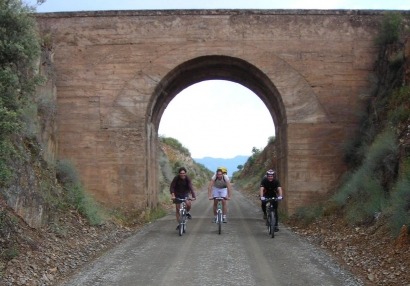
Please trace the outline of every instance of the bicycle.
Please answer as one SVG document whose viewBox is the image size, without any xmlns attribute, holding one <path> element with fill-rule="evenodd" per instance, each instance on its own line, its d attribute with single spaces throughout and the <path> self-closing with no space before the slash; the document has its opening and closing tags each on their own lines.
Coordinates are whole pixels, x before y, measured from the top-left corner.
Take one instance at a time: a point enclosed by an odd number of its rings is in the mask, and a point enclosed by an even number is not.
<svg viewBox="0 0 410 286">
<path fill-rule="evenodd" d="M 179 223 L 178 228 L 179 236 L 182 236 L 184 232 L 185 233 L 186 233 L 187 221 L 186 200 L 192 200 L 189 198 L 185 198 L 183 199 L 179 198 L 175 198 L 173 203 L 180 204 L 179 213 Z"/>
<path fill-rule="evenodd" d="M 217 212 L 215 223 L 219 224 L 218 225 L 218 234 L 221 234 L 222 225 L 223 221 L 222 201 L 227 198 L 221 197 L 214 197 L 213 200 L 218 200 L 217 207 L 216 214 Z"/>
<path fill-rule="evenodd" d="M 276 198 L 265 198 L 266 203 L 267 217 L 266 224 L 269 235 L 271 235 L 272 238 L 274 238 L 275 234 L 275 226 L 277 218 L 276 219 L 275 212 L 275 208 L 273 202 L 274 202 L 279 200 Z"/>
</svg>

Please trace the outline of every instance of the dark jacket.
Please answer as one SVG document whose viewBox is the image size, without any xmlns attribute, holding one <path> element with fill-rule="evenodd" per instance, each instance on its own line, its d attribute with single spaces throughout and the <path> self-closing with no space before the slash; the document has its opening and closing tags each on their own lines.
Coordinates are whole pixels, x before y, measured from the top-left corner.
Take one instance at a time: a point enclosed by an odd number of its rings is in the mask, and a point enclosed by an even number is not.
<svg viewBox="0 0 410 286">
<path fill-rule="evenodd" d="M 279 186 L 280 188 L 280 184 L 279 180 L 275 179 L 272 180 L 274 181 L 269 181 L 267 177 L 264 177 L 261 182 L 260 187 L 263 187 L 264 189 L 264 196 L 269 198 L 276 197 L 277 197 L 277 190 Z"/>
<path fill-rule="evenodd" d="M 191 192 L 192 198 L 196 198 L 196 195 L 193 188 L 190 178 L 186 175 L 185 179 L 181 179 L 179 175 L 176 175 L 170 185 L 170 194 L 174 193 L 176 198 L 183 198 L 188 197 Z"/>
</svg>

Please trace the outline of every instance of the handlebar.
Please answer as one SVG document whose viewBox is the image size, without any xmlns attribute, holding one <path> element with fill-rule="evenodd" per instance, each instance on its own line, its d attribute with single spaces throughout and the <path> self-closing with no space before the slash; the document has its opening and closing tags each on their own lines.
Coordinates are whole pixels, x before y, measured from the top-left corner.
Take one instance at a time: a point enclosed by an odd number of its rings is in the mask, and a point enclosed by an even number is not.
<svg viewBox="0 0 410 286">
<path fill-rule="evenodd" d="M 263 201 L 269 202 L 274 201 L 279 201 L 283 199 L 278 199 L 278 197 L 274 197 L 272 198 L 264 198 L 264 201 L 261 197 L 262 202 Z"/>
<path fill-rule="evenodd" d="M 177 204 L 178 203 L 185 202 L 189 200 L 196 200 L 193 198 L 182 198 L 184 199 L 180 198 L 175 198 L 174 197 L 173 202 Z"/>
<path fill-rule="evenodd" d="M 224 197 L 212 197 L 214 198 L 209 198 L 209 200 L 220 200 L 220 201 L 224 200 L 228 200 L 228 198 Z"/>
</svg>

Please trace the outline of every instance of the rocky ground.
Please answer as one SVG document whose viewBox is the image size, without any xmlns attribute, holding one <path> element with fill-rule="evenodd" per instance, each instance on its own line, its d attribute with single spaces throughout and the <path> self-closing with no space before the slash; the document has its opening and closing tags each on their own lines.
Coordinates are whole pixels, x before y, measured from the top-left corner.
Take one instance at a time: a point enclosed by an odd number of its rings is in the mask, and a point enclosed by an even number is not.
<svg viewBox="0 0 410 286">
<path fill-rule="evenodd" d="M 60 225 L 64 225 L 64 229 L 48 229 L 37 231 L 24 227 L 19 228 L 19 237 L 20 247 L 16 250 L 18 255 L 11 260 L 0 265 L 2 277 L 0 281 L 0 285 L 10 286 L 19 285 L 57 285 L 63 279 L 95 258 L 100 254 L 114 246 L 137 231 L 141 225 L 136 225 L 132 227 L 124 227 L 110 222 L 98 227 L 92 227 L 86 224 L 84 220 L 73 211 L 71 214 L 63 218 Z M 348 227 L 342 220 L 335 217 L 329 217 L 321 221 L 312 224 L 306 227 L 294 222 L 289 221 L 288 226 L 295 232 L 324 249 L 349 268 L 364 281 L 366 285 L 410 285 L 410 246 L 407 235 L 398 240 L 391 239 L 381 221 L 370 228 Z"/>
<path fill-rule="evenodd" d="M 298 226 L 298 223 L 289 223 L 290 227 L 298 234 L 305 237 L 313 243 L 327 250 L 343 264 L 359 277 L 361 277 L 365 285 L 410 285 L 410 245 L 406 228 L 400 238 L 396 240 L 392 239 L 382 221 L 381 221 L 370 227 L 349 227 L 342 219 L 335 217 L 328 217 L 312 224 L 307 227 Z"/>
<path fill-rule="evenodd" d="M 397 285 L 410 286 L 410 239 L 407 233 L 407 229 L 402 228 L 402 232 L 398 239 L 393 239 L 390 235 L 385 222 L 381 219 L 373 225 L 366 227 L 349 227 L 343 219 L 334 216 L 324 218 L 309 225 L 305 225 L 289 218 L 284 224 L 298 234 L 307 239 L 312 243 L 326 250 L 343 265 L 363 281 L 364 285 Z M 256 204 L 260 204 L 259 197 L 247 193 L 247 197 L 253 200 Z"/>
</svg>

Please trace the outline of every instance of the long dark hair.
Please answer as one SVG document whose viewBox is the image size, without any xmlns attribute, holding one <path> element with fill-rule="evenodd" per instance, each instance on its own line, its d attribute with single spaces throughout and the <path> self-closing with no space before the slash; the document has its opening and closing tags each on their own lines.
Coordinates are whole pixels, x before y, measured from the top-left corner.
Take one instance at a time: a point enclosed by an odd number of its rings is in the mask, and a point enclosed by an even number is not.
<svg viewBox="0 0 410 286">
<path fill-rule="evenodd" d="M 187 173 L 187 171 L 185 167 L 180 167 L 178 170 L 178 175 L 181 171 L 185 171 L 183 172 Z"/>
</svg>

